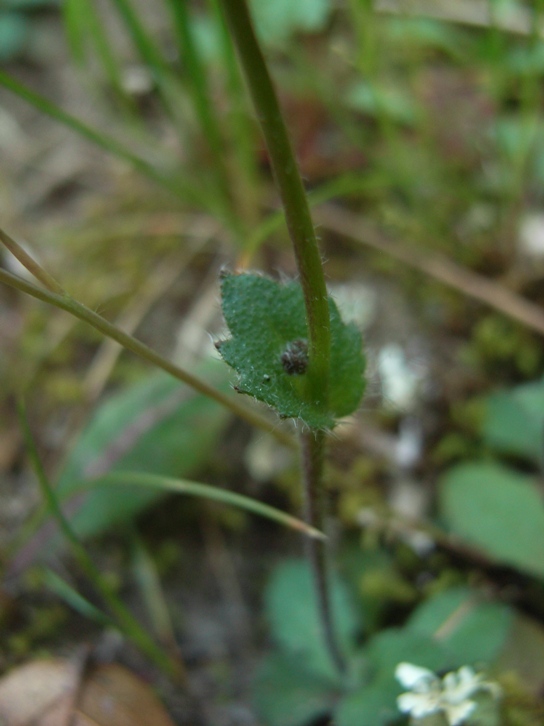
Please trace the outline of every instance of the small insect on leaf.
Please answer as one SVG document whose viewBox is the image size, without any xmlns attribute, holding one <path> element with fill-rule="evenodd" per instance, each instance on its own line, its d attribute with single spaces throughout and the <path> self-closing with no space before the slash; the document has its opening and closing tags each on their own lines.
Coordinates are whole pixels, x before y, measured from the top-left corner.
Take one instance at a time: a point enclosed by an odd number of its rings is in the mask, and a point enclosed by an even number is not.
<svg viewBox="0 0 544 726">
<path fill-rule="evenodd" d="M 301 339 L 297 339 L 288 344 L 281 356 L 281 361 L 283 368 L 288 375 L 301 375 L 305 373 L 308 366 L 309 359 L 308 354 L 308 344 L 306 340 Z"/>
</svg>

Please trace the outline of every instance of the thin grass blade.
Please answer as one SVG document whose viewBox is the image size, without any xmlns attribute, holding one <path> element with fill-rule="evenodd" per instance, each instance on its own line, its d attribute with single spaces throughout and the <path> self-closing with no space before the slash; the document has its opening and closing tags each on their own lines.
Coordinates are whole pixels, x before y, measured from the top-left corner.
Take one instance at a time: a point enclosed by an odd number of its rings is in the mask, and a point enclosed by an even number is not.
<svg viewBox="0 0 544 726">
<path fill-rule="evenodd" d="M 89 0 L 66 0 L 62 6 L 63 19 L 70 50 L 73 59 L 80 68 L 84 68 L 86 56 L 85 47 L 94 46 L 97 59 L 103 71 L 105 78 L 111 89 L 123 104 L 125 110 L 129 110 L 134 114 L 136 109 L 131 97 L 126 93 L 123 82 L 123 70 L 122 65 L 113 52 L 114 45 L 110 39 L 98 12 L 95 3 Z"/>
<path fill-rule="evenodd" d="M 177 650 L 175 633 L 173 624 L 155 562 L 137 532 L 134 530 L 132 538 L 132 570 L 148 615 L 148 620 L 158 640 L 171 650 Z"/>
<path fill-rule="evenodd" d="M 62 18 L 69 50 L 73 60 L 79 67 L 83 66 L 86 58 L 87 42 L 88 37 L 84 30 L 86 13 L 85 0 L 65 0 L 61 7 Z"/>
<path fill-rule="evenodd" d="M 125 606 L 107 582 L 88 554 L 85 548 L 76 536 L 63 512 L 55 492 L 46 474 L 39 456 L 30 428 L 24 404 L 19 402 L 18 409 L 20 422 L 28 454 L 39 483 L 42 494 L 49 508 L 68 544 L 76 561 L 97 590 L 115 617 L 118 628 L 130 639 L 152 660 L 166 673 L 180 681 L 184 681 L 186 677 L 181 663 L 173 660 L 158 646 Z"/>
<path fill-rule="evenodd" d="M 107 615 L 79 593 L 64 579 L 51 569 L 46 568 L 43 574 L 45 586 L 60 598 L 70 607 L 84 617 L 97 623 L 102 626 L 111 627 L 115 627 L 115 623 Z"/>
<path fill-rule="evenodd" d="M 324 540 L 326 536 L 320 531 L 297 518 L 271 506 L 251 498 L 219 487 L 192 481 L 161 476 L 139 472 L 116 472 L 100 478 L 82 483 L 73 493 L 84 491 L 94 487 L 115 485 L 141 487 L 150 487 L 185 495 L 201 497 L 239 508 L 270 520 L 287 527 L 298 531 L 312 538 Z"/>
<path fill-rule="evenodd" d="M 249 109 L 247 95 L 231 38 L 223 15 L 217 0 L 208 0 L 208 5 L 219 30 L 220 53 L 222 66 L 226 76 L 227 97 L 230 105 L 230 110 L 225 119 L 227 129 L 226 135 L 230 140 L 237 175 L 233 180 L 234 186 L 232 194 L 237 209 L 249 232 L 256 226 L 259 214 L 261 186 L 258 179 L 257 144 L 257 132 Z M 248 233 L 242 239 L 245 248 Z"/>
<path fill-rule="evenodd" d="M 178 0 L 168 0 L 168 5 L 172 16 L 179 57 L 186 72 L 186 83 L 201 128 L 211 151 L 218 180 L 218 184 L 227 203 L 229 203 L 229 185 L 222 136 L 216 113 L 213 109 L 207 76 L 195 39 L 187 4 Z"/>
<path fill-rule="evenodd" d="M 175 194 L 189 202 L 216 210 L 212 196 L 204 194 L 193 178 L 191 182 L 177 175 L 169 174 L 136 154 L 124 145 L 112 137 L 90 126 L 62 109 L 43 96 L 30 89 L 7 73 L 0 70 L 0 85 L 22 98 L 43 113 L 49 116 L 91 142 L 127 162 L 140 172 Z"/>
<path fill-rule="evenodd" d="M 142 61 L 150 70 L 156 83 L 160 98 L 165 111 L 172 121 L 178 134 L 182 134 L 182 114 L 179 105 L 182 89 L 180 82 L 175 76 L 159 47 L 138 16 L 129 0 L 112 0 Z"/>
</svg>

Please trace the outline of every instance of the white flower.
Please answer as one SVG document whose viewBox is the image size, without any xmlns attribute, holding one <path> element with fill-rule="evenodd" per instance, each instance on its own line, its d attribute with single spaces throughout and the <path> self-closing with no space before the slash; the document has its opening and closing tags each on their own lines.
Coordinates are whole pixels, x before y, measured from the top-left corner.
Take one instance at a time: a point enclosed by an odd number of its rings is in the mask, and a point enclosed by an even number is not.
<svg viewBox="0 0 544 726">
<path fill-rule="evenodd" d="M 496 698 L 500 693 L 499 685 L 482 680 L 483 676 L 474 672 L 472 668 L 465 666 L 454 672 L 450 672 L 441 679 L 431 671 L 408 663 L 401 663 L 396 667 L 395 678 L 410 691 L 398 696 L 397 703 L 399 710 L 417 718 L 440 712 L 444 714 L 449 726 L 460 726 L 472 713 L 478 704 L 470 698 L 478 691 L 487 690 Z"/>
</svg>

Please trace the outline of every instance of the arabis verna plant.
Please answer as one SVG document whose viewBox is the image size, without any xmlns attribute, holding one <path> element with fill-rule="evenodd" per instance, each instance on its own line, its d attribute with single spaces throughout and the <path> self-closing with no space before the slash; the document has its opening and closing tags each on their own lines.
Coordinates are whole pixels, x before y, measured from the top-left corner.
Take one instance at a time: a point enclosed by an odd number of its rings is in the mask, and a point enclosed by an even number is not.
<svg viewBox="0 0 544 726">
<path fill-rule="evenodd" d="M 334 427 L 338 419 L 352 413 L 358 406 L 364 390 L 364 363 L 359 332 L 353 327 L 344 324 L 333 301 L 328 296 L 320 253 L 304 187 L 273 84 L 253 28 L 245 0 L 221 0 L 220 4 L 229 28 L 263 133 L 274 178 L 283 209 L 296 260 L 300 282 L 282 286 L 259 275 L 224 275 L 222 282 L 222 307 L 231 337 L 217 346 L 224 360 L 237 371 L 239 378 L 237 389 L 271 405 L 282 417 L 302 420 L 301 437 L 303 485 L 306 506 L 305 519 L 320 530 L 324 523 L 323 469 L 325 433 Z M 307 550 L 313 574 L 324 639 L 332 662 L 340 674 L 346 671 L 346 662 L 333 627 L 324 545 L 310 544 Z"/>
</svg>

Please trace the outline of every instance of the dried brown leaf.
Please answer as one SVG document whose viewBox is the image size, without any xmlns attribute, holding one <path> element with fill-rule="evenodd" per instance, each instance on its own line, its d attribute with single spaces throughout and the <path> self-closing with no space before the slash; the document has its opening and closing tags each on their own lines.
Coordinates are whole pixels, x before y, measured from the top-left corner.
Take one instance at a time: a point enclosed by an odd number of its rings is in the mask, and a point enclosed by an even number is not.
<svg viewBox="0 0 544 726">
<path fill-rule="evenodd" d="M 98 726 L 154 726 L 175 726 L 149 685 L 120 665 L 110 664 L 98 666 L 92 670 L 83 684 L 78 705 L 78 713 L 90 720 L 76 721 L 77 726 L 86 726 L 90 724 Z"/>
<path fill-rule="evenodd" d="M 77 663 L 65 660 L 51 659 L 52 660 L 35 661 L 19 667 L 9 673 L 0 680 L 0 725 L 5 726 L 62 726 L 67 726 L 71 708 L 73 704 L 73 693 L 78 686 L 80 669 Z"/>
<path fill-rule="evenodd" d="M 50 659 L 26 664 L 15 669 L 0 679 L 0 726 L 149 726 L 175 726 L 150 687 L 143 681 L 122 666 L 114 664 L 93 666 L 82 673 L 81 662 L 58 659 Z"/>
</svg>

